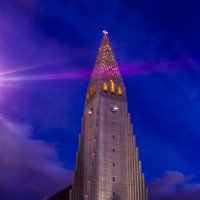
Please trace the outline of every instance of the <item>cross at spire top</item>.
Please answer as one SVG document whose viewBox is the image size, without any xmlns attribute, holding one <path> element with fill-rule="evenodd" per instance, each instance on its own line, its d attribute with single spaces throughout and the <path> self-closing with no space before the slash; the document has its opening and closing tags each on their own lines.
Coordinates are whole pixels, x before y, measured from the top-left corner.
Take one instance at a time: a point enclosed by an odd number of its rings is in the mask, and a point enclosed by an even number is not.
<svg viewBox="0 0 200 200">
<path fill-rule="evenodd" d="M 104 36 L 107 36 L 108 35 L 108 31 L 104 30 L 103 31 Z"/>
<path fill-rule="evenodd" d="M 97 56 L 94 68 L 91 76 L 90 83 L 88 88 L 87 97 L 87 103 L 91 96 L 92 96 L 92 92 L 96 93 L 100 93 L 104 95 L 107 91 L 110 94 L 119 94 L 115 96 L 118 98 L 118 97 L 122 100 L 126 100 L 125 89 L 123 82 L 117 63 L 113 52 L 111 46 L 109 39 L 107 36 L 107 31 L 103 31 L 104 35 L 103 36 Z M 113 95 L 110 96 L 114 97 Z"/>
<path fill-rule="evenodd" d="M 103 34 L 104 34 L 99 50 L 94 68 L 92 75 L 92 79 L 99 79 L 104 78 L 102 79 L 108 78 L 117 79 L 121 79 L 121 77 L 116 60 L 114 55 L 110 44 L 109 39 L 107 36 L 108 32 L 105 30 L 104 29 Z"/>
</svg>

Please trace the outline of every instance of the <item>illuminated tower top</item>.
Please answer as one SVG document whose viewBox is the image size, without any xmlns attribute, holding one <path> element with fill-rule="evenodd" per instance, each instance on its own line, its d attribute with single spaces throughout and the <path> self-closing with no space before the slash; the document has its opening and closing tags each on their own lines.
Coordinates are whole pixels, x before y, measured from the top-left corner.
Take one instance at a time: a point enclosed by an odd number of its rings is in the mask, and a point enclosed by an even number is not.
<svg viewBox="0 0 200 200">
<path fill-rule="evenodd" d="M 94 68 L 92 75 L 92 79 L 97 78 L 105 79 L 106 78 L 120 78 L 121 80 L 121 76 L 112 50 L 109 40 L 108 36 L 108 32 L 104 30 L 103 33 L 104 35 L 99 49 L 98 54 Z"/>
<path fill-rule="evenodd" d="M 126 100 L 125 89 L 123 82 L 117 63 L 112 49 L 110 43 L 108 36 L 108 32 L 104 29 L 103 34 L 104 34 L 102 39 L 98 53 L 95 64 L 92 74 L 86 97 L 87 101 L 88 102 L 91 97 L 95 95 L 97 93 L 104 95 L 106 94 L 111 97 L 123 100 Z"/>
</svg>

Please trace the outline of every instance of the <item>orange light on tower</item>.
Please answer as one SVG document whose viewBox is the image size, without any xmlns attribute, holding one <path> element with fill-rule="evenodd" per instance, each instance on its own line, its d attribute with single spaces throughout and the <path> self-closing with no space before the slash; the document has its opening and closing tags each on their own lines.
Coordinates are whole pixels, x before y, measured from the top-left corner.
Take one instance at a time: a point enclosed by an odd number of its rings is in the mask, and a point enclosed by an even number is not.
<svg viewBox="0 0 200 200">
<path fill-rule="evenodd" d="M 110 85 L 111 93 L 113 93 L 114 95 L 115 91 L 115 84 L 113 80 L 110 80 Z"/>
<path fill-rule="evenodd" d="M 103 88 L 104 92 L 107 92 L 108 90 L 108 85 L 105 81 L 103 84 Z"/>
<path fill-rule="evenodd" d="M 122 94 L 122 88 L 120 87 L 118 87 L 118 95 L 121 96 Z"/>
<path fill-rule="evenodd" d="M 91 85 L 90 87 L 90 94 L 91 98 L 93 94 L 93 89 Z"/>
<path fill-rule="evenodd" d="M 90 98 L 90 97 L 88 93 L 87 92 L 86 99 L 88 102 Z"/>
<path fill-rule="evenodd" d="M 97 88 L 96 84 L 94 84 L 93 88 L 94 94 L 96 94 Z"/>
</svg>

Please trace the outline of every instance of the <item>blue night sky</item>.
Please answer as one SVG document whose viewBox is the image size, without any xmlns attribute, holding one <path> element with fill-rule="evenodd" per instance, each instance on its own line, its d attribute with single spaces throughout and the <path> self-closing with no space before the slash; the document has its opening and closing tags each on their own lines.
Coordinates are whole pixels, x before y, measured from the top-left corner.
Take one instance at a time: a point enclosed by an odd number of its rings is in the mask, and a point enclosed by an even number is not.
<svg viewBox="0 0 200 200">
<path fill-rule="evenodd" d="M 127 91 L 128 105 L 137 140 L 137 144 L 150 195 L 150 200 L 200 200 L 200 162 L 199 158 L 200 146 L 200 47 L 200 2 L 196 0 L 135 0 L 131 1 L 123 0 L 103 0 L 99 1 L 79 0 L 0 0 L 0 7 L 0 200 L 7 200 L 13 199 L 20 200 L 28 199 L 33 200 L 41 199 L 46 194 L 50 195 L 71 183 L 71 178 L 75 163 L 75 154 L 78 148 L 78 136 L 80 132 L 86 90 L 102 36 L 102 30 L 107 28 L 109 36 Z"/>
</svg>

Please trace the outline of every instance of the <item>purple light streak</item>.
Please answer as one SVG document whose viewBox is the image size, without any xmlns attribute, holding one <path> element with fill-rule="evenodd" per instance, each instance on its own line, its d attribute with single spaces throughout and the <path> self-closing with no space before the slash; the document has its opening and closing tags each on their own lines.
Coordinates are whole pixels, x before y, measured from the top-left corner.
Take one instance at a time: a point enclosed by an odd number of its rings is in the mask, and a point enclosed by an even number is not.
<svg viewBox="0 0 200 200">
<path fill-rule="evenodd" d="M 119 65 L 123 77 L 128 76 L 134 76 L 151 74 L 160 73 L 164 73 L 175 72 L 193 70 L 198 69 L 200 68 L 198 64 L 199 60 L 198 59 L 190 58 L 186 58 L 188 59 L 170 60 L 165 61 L 165 60 L 157 62 L 152 60 L 142 61 L 135 61 L 127 63 L 123 63 Z M 1 86 L 6 86 L 5 82 L 6 83 L 13 82 L 25 81 L 56 80 L 78 79 L 89 79 L 91 75 L 91 71 L 87 70 L 80 70 L 67 72 L 55 73 L 50 73 L 34 75 L 13 75 L 16 73 L 20 71 L 27 71 L 35 67 L 24 67 L 18 69 L 7 71 L 0 73 L 0 82 Z"/>
<path fill-rule="evenodd" d="M 128 63 L 121 64 L 121 72 L 123 76 L 130 76 L 143 75 L 159 73 L 165 73 L 176 72 L 192 70 L 198 69 L 200 68 L 198 59 L 190 58 L 182 58 L 184 59 L 174 60 L 169 60 L 155 61 L 151 60 L 145 61 L 136 61 Z"/>
</svg>

